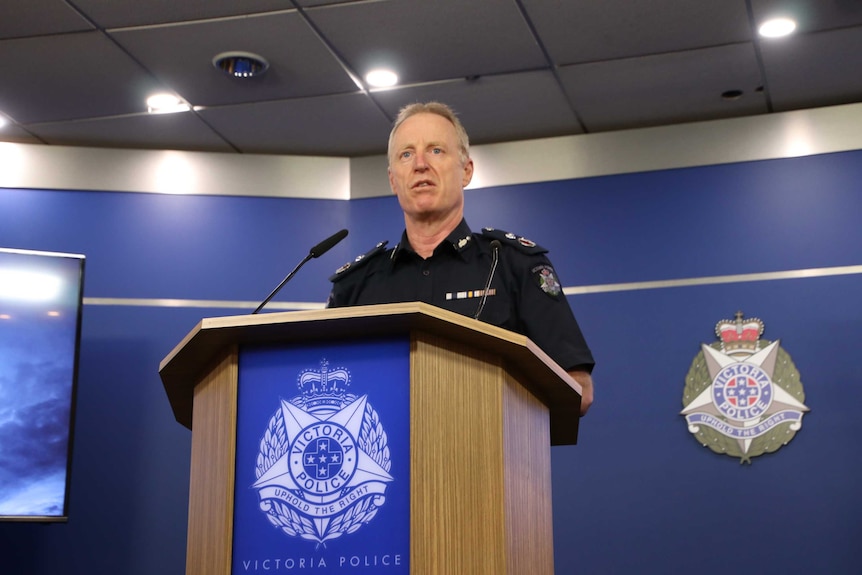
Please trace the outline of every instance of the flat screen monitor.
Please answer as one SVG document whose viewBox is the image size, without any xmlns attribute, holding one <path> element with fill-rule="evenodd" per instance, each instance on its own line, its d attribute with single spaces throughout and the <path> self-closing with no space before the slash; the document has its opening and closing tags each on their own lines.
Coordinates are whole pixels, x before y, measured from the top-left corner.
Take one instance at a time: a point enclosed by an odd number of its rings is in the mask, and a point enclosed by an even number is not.
<svg viewBox="0 0 862 575">
<path fill-rule="evenodd" d="M 83 297 L 83 285 L 85 257 L 81 255 L 0 248 L 0 521 L 27 521 L 62 522 L 68 519 L 68 499 Z"/>
</svg>

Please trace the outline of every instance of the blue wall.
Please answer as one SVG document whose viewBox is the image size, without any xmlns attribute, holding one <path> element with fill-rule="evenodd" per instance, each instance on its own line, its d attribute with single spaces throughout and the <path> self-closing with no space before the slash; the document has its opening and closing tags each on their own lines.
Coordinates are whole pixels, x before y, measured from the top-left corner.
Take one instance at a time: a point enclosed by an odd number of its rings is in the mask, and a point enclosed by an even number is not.
<svg viewBox="0 0 862 575">
<path fill-rule="evenodd" d="M 619 291 L 569 297 L 596 356 L 597 403 L 582 423 L 580 445 L 553 449 L 555 558 L 558 573 L 834 573 L 862 573 L 861 426 L 855 416 L 862 401 L 862 370 L 856 356 L 862 330 L 862 275 Z M 548 247 L 565 286 L 636 282 L 862 264 L 862 151 L 803 158 L 664 171 L 469 191 L 466 218 L 475 229 L 488 224 L 525 235 Z M 202 300 L 260 301 L 319 240 L 345 226 L 352 234 L 330 254 L 310 262 L 276 300 L 324 302 L 332 269 L 383 239 L 397 242 L 403 222 L 393 197 L 342 202 L 333 201 L 16 190 L 0 190 L 0 246 L 87 254 L 86 298 L 184 298 Z M 157 373 L 159 362 L 202 316 L 241 314 L 249 310 L 89 305 L 85 308 L 69 524 L 0 524 L 0 550 L 5 572 L 19 574 L 168 575 L 184 573 L 190 432 L 174 421 Z M 792 443 L 747 465 L 699 446 L 680 415 L 684 378 L 702 342 L 711 343 L 716 321 L 731 317 L 738 310 L 766 321 L 766 339 L 779 339 L 801 373 L 810 412 Z"/>
</svg>

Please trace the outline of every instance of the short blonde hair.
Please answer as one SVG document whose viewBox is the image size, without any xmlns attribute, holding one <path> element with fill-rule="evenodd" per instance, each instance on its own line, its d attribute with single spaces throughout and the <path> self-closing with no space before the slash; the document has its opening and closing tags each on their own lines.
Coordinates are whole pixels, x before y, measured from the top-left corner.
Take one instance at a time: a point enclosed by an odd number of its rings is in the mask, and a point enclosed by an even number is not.
<svg viewBox="0 0 862 575">
<path fill-rule="evenodd" d="M 431 102 L 409 104 L 401 109 L 393 125 L 389 138 L 387 156 L 391 162 L 391 156 L 395 133 L 404 121 L 413 116 L 422 113 L 426 113 L 435 114 L 446 119 L 454 126 L 459 143 L 460 153 L 462 162 L 466 162 L 469 158 L 469 138 L 465 129 L 458 118 L 455 112 L 448 105 L 438 102 L 433 101 Z"/>
</svg>

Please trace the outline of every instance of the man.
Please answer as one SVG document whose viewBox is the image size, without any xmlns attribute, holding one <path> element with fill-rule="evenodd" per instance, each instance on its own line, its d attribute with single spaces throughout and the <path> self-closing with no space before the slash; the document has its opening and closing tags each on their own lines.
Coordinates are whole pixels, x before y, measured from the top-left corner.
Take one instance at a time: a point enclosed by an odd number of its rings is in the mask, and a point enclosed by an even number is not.
<svg viewBox="0 0 862 575">
<path fill-rule="evenodd" d="M 401 110 L 390 135 L 388 152 L 390 185 L 404 213 L 405 227 L 400 244 L 387 251 L 384 243 L 338 270 L 332 278 L 333 286 L 328 305 L 334 307 L 412 301 L 422 301 L 526 335 L 567 371 L 583 388 L 581 415 L 585 414 L 593 400 L 592 369 L 594 362 L 544 249 L 525 238 L 487 228 L 481 233 L 472 233 L 463 217 L 464 189 L 471 181 L 473 170 L 467 134 L 454 112 L 443 103 L 411 104 Z M 484 289 L 497 253 L 498 260 L 490 290 Z"/>
</svg>

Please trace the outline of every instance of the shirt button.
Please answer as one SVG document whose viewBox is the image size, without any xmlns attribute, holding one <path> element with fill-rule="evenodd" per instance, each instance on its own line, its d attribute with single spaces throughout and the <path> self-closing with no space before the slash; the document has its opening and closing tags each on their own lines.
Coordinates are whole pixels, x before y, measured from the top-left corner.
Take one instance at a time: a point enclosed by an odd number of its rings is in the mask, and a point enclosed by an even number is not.
<svg viewBox="0 0 862 575">
<path fill-rule="evenodd" d="M 423 272 L 422 272 L 424 276 L 429 276 L 430 274 L 430 270 L 423 270 Z"/>
</svg>

